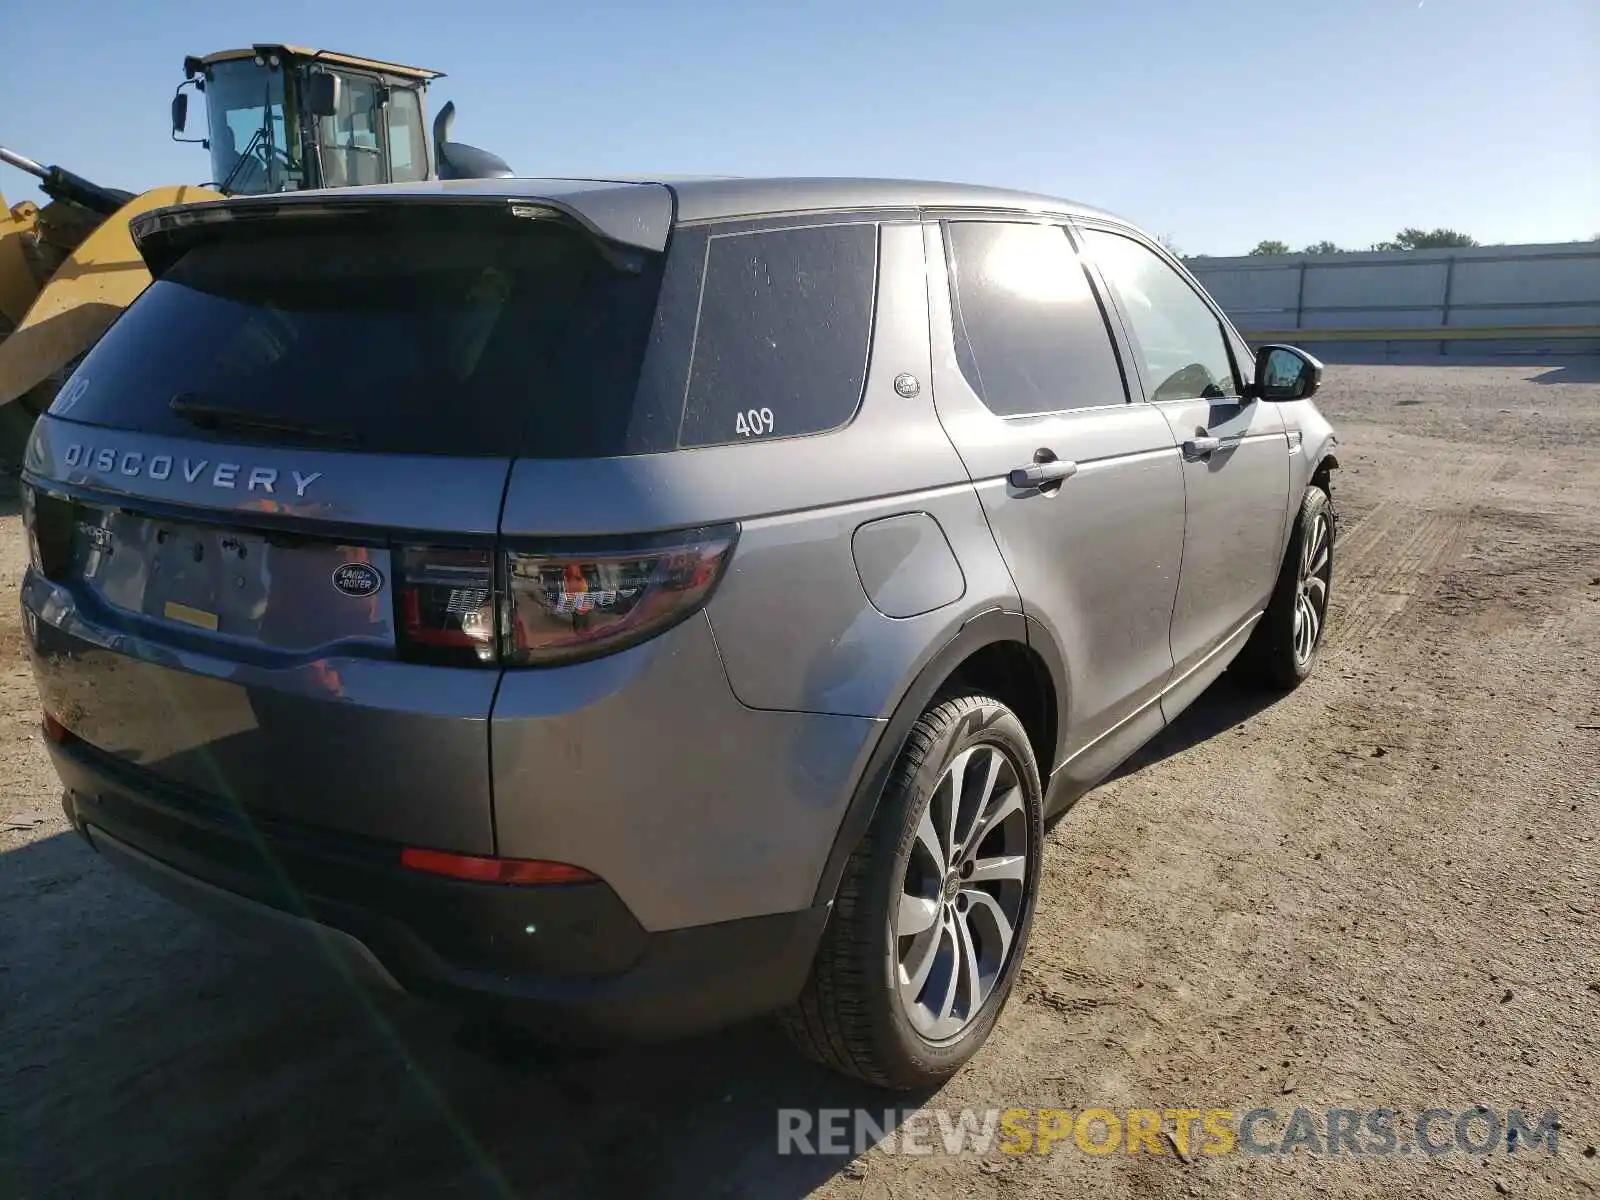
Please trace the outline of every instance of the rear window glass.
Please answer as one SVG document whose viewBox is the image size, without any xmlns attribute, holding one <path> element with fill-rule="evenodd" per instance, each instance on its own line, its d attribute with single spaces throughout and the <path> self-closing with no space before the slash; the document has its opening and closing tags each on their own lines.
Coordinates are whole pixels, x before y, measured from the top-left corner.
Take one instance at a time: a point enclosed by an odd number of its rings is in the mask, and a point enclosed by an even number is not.
<svg viewBox="0 0 1600 1200">
<path fill-rule="evenodd" d="M 877 255 L 877 226 L 864 223 L 804 227 L 712 236 L 708 244 L 705 275 L 679 444 L 697 446 L 824 432 L 847 423 L 856 411 L 863 390 L 872 323 Z"/>
<path fill-rule="evenodd" d="M 585 457 L 629 453 L 629 423 L 661 278 L 656 257 L 604 254 L 591 237 L 562 224 L 497 218 L 493 226 L 463 218 L 444 228 L 354 226 L 342 221 L 323 230 L 252 235 L 193 247 L 128 309 L 80 366 L 69 415 L 71 420 L 165 435 L 223 440 L 324 443 L 380 452 L 474 456 Z"/>
</svg>

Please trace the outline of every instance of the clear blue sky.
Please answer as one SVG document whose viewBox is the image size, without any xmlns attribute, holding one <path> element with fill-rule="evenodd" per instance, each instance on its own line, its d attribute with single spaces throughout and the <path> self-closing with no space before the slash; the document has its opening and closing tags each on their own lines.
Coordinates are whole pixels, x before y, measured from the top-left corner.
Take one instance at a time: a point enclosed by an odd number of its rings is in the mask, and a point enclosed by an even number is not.
<svg viewBox="0 0 1600 1200">
<path fill-rule="evenodd" d="M 1297 246 L 1323 238 L 1360 248 L 1407 225 L 1451 225 L 1487 242 L 1560 241 L 1600 234 L 1600 0 L 1137 0 L 944 3 L 940 0 L 811 0 L 803 4 L 739 3 L 435 2 L 200 4 L 164 0 L 22 0 L 8 6 L 0 64 L 0 145 L 129 190 L 208 178 L 203 150 L 168 142 L 168 101 L 186 54 L 274 40 L 367 54 L 447 71 L 429 93 L 430 108 L 457 101 L 456 138 L 497 151 L 521 173 L 881 174 L 1002 184 L 1071 197 L 1115 210 L 1176 241 L 1185 252 L 1237 253 L 1270 236 Z M 26 176 L 0 166 L 0 186 L 12 202 L 35 195 Z"/>
</svg>

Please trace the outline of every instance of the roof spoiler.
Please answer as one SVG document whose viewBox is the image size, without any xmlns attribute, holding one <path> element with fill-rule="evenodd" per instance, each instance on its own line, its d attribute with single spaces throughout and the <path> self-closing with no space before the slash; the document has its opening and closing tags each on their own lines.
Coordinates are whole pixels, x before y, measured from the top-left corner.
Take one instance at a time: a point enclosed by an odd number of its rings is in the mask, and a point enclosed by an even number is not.
<svg viewBox="0 0 1600 1200">
<path fill-rule="evenodd" d="M 661 194 L 652 214 L 642 217 L 638 207 L 596 197 L 594 203 L 572 203 L 562 197 L 479 195 L 442 191 L 377 198 L 353 189 L 333 193 L 275 194 L 152 209 L 134 218 L 129 225 L 132 240 L 153 277 L 160 278 L 193 245 L 216 235 L 222 227 L 259 229 L 267 222 L 336 219 L 368 212 L 375 217 L 394 217 L 426 210 L 471 208 L 488 216 L 498 212 L 508 220 L 554 219 L 569 222 L 613 247 L 658 252 L 664 249 L 671 220 L 671 200 L 666 188 L 657 188 Z"/>
</svg>

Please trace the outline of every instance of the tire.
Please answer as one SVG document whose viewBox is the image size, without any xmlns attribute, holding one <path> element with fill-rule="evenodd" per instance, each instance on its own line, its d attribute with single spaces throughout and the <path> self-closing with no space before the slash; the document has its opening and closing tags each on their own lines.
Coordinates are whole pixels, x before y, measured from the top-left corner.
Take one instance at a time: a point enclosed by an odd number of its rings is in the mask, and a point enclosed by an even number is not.
<svg viewBox="0 0 1600 1200">
<path fill-rule="evenodd" d="M 1236 662 L 1237 674 L 1244 683 L 1270 690 L 1289 692 L 1311 675 L 1325 639 L 1333 579 L 1336 521 L 1330 494 L 1315 484 L 1306 491 L 1275 587 L 1262 617 Z M 1308 640 L 1305 635 L 1305 621 L 1314 619 L 1315 625 Z"/>
<path fill-rule="evenodd" d="M 1007 706 L 983 694 L 959 692 L 940 694 L 912 727 L 864 840 L 847 863 L 810 977 L 798 1001 L 779 1017 L 786 1034 L 805 1055 L 837 1071 L 882 1088 L 904 1090 L 932 1088 L 956 1072 L 985 1043 L 1020 970 L 1038 893 L 1043 830 L 1042 792 L 1036 759 L 1023 724 Z M 942 867 L 952 840 L 958 847 L 953 871 Z M 921 987 L 902 987 L 902 981 L 920 966 Z M 959 772 L 964 802 L 950 812 Z M 923 933 L 901 935 L 927 919 Z"/>
</svg>

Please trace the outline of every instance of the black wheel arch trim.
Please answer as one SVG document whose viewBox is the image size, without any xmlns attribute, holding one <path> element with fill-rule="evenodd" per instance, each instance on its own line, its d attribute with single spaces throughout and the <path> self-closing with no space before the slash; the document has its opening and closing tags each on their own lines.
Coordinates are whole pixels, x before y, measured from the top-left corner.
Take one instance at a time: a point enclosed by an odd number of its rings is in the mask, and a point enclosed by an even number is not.
<svg viewBox="0 0 1600 1200">
<path fill-rule="evenodd" d="M 1338 520 L 1333 498 L 1332 473 L 1341 469 L 1341 465 L 1333 452 L 1329 450 L 1322 454 L 1309 476 L 1307 486 L 1317 486 L 1320 479 L 1324 491 L 1328 498 L 1326 510 L 1334 539 L 1338 536 Z M 1330 555 L 1333 547 L 1330 543 Z"/>
<path fill-rule="evenodd" d="M 963 624 L 954 636 L 922 667 L 902 695 L 883 731 L 855 787 L 814 893 L 813 905 L 829 904 L 834 897 L 850 856 L 863 838 L 875 814 L 879 800 L 913 726 L 933 698 L 963 662 L 985 646 L 1001 643 L 1019 643 L 1036 652 L 1045 664 L 1054 687 L 1058 713 L 1055 750 L 1051 765 L 1060 763 L 1065 739 L 1066 673 L 1061 653 L 1043 627 L 1022 613 L 995 608 L 976 614 Z M 1048 789 L 1048 771 L 1040 782 Z"/>
<path fill-rule="evenodd" d="M 1051 777 L 1064 761 L 1068 735 L 1069 723 L 1065 709 L 1069 694 L 1068 677 L 1065 661 L 1055 640 L 1041 623 L 1031 616 L 1026 616 L 1027 645 L 1044 661 L 1053 688 L 1056 707 L 1055 741 L 1049 762 L 1040 766 L 1044 768 L 1042 782 L 1048 792 Z"/>
</svg>

